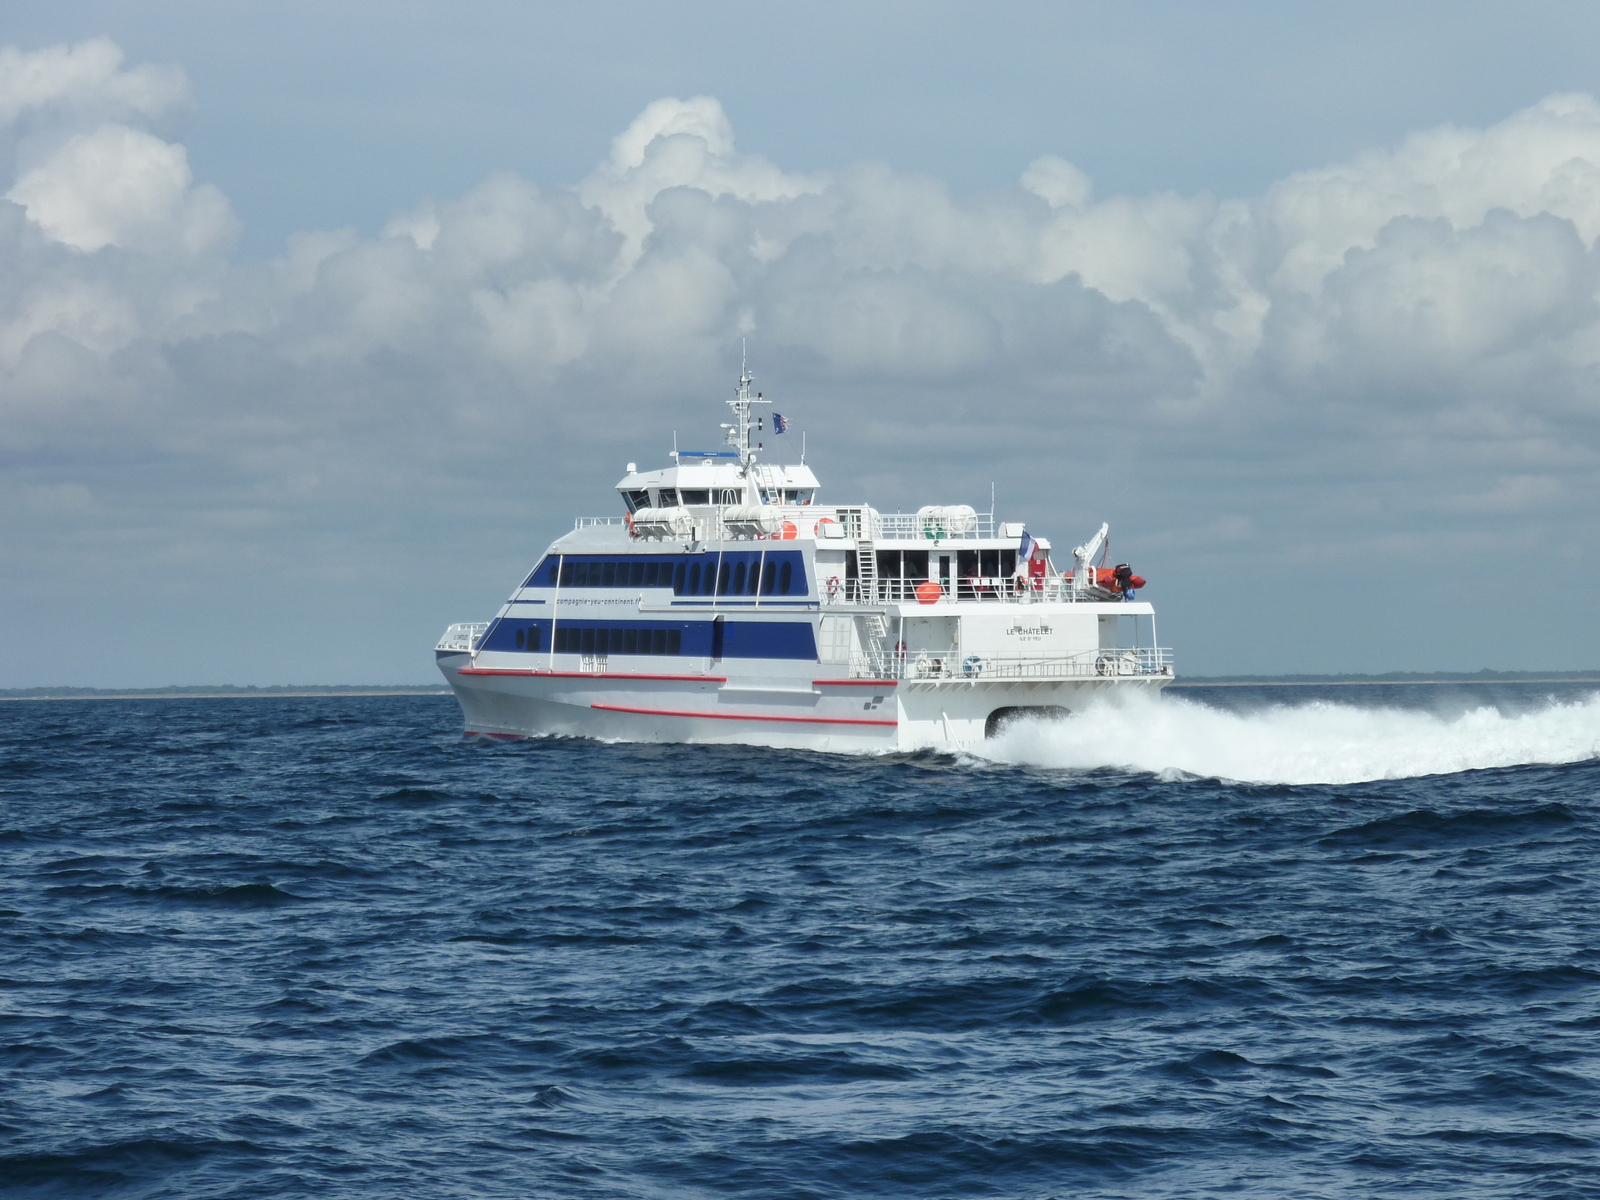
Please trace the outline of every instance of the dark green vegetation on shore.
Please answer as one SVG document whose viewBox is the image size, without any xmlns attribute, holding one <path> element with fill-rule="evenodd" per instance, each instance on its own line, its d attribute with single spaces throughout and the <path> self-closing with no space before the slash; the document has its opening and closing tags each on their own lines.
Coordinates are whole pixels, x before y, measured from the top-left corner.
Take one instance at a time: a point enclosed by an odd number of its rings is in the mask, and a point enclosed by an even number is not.
<svg viewBox="0 0 1600 1200">
<path fill-rule="evenodd" d="M 218 698 L 339 695 L 448 695 L 448 688 L 438 685 L 170 685 L 165 687 L 112 689 L 81 687 L 45 687 L 0 690 L 0 700 L 14 699 Z M 1477 672 L 1394 672 L 1382 674 L 1310 674 L 1205 676 L 1180 675 L 1171 686 L 1275 685 L 1279 686 L 1361 684 L 1438 684 L 1472 682 L 1600 682 L 1600 668 L 1574 671 L 1497 671 L 1485 669 Z"/>
<path fill-rule="evenodd" d="M 1477 672 L 1394 672 L 1382 674 L 1309 674 L 1208 676 L 1180 675 L 1172 686 L 1275 685 L 1279 686 L 1344 684 L 1351 685 L 1524 682 L 1529 683 L 1554 682 L 1600 682 L 1600 669 L 1569 671 L 1497 671 L 1485 669 Z"/>
<path fill-rule="evenodd" d="M 108 689 L 84 687 L 41 687 L 18 689 L 0 689 L 0 699 L 42 699 L 201 698 L 240 698 L 256 696 L 421 695 L 447 694 L 449 690 L 441 685 L 308 685 L 249 686 L 233 685 L 190 686 L 170 685 L 157 688 Z"/>
</svg>

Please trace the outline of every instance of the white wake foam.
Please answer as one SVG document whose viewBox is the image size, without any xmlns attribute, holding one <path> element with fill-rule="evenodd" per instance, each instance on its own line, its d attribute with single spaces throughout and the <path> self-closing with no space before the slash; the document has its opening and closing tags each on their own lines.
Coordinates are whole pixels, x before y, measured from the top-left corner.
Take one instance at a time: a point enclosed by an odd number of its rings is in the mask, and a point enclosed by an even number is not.
<svg viewBox="0 0 1600 1200">
<path fill-rule="evenodd" d="M 1250 711 L 1227 711 L 1175 695 L 1133 696 L 1098 703 L 1063 721 L 1021 721 L 983 745 L 981 755 L 998 761 L 1052 767 L 1086 769 L 1109 767 L 1264 783 L 1337 784 L 1539 763 L 1567 763 L 1600 756 L 1600 692 L 1581 699 L 1510 716 L 1488 706 L 1451 714 L 1325 702 L 1285 703 Z"/>
</svg>

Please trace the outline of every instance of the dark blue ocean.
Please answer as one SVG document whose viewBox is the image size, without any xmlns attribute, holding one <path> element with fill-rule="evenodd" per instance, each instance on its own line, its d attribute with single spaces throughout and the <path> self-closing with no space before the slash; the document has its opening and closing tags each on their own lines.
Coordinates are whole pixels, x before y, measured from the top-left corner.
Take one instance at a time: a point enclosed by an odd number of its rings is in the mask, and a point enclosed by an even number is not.
<svg viewBox="0 0 1600 1200">
<path fill-rule="evenodd" d="M 1500 686 L 1492 688 L 1211 689 L 1011 732 L 977 756 L 842 757 L 738 748 L 467 741 L 450 697 L 6 702 L 0 714 L 0 1191 L 8 1197 L 1600 1197 L 1600 702 L 1590 687 Z"/>
</svg>

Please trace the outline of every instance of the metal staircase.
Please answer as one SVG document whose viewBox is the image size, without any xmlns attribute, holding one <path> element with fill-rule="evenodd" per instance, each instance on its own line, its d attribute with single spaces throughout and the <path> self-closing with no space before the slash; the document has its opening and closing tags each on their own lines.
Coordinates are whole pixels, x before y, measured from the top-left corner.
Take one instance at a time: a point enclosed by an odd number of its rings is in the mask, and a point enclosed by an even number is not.
<svg viewBox="0 0 1600 1200">
<path fill-rule="evenodd" d="M 885 677 L 889 675 L 888 624 L 882 612 L 863 614 L 863 652 L 873 676 Z M 869 538 L 857 539 L 857 603 L 873 604 L 879 602 L 879 579 L 876 566 L 876 544 Z"/>
<path fill-rule="evenodd" d="M 875 543 L 868 538 L 863 537 L 858 540 L 856 546 L 857 563 L 858 603 L 876 603 L 879 599 L 878 576 L 876 568 L 876 556 Z"/>
</svg>

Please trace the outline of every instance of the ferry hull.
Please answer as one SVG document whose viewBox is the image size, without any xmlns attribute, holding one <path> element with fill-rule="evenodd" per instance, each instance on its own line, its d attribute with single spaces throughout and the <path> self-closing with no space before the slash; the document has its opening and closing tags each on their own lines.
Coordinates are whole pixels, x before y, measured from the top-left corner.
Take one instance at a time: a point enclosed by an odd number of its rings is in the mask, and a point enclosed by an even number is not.
<svg viewBox="0 0 1600 1200">
<path fill-rule="evenodd" d="M 744 745 L 850 753 L 974 749 L 1012 716 L 1073 714 L 1097 699 L 1134 690 L 1153 693 L 1171 681 L 1165 678 L 937 681 L 848 679 L 784 680 L 769 685 L 719 676 L 630 677 L 625 673 L 608 674 L 478 670 L 466 654 L 440 654 L 438 665 L 462 707 L 467 733 L 497 737 L 571 736 L 620 741 Z"/>
</svg>

